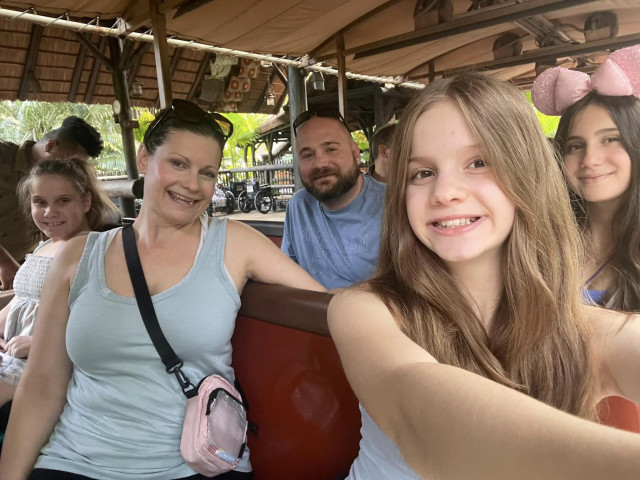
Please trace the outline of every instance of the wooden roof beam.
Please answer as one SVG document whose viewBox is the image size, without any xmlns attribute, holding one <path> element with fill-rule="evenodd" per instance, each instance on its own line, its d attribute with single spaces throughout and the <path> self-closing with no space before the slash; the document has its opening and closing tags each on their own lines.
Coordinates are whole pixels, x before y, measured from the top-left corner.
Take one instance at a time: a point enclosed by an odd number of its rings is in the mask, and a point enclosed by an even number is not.
<svg viewBox="0 0 640 480">
<path fill-rule="evenodd" d="M 177 66 L 177 64 L 181 56 L 182 50 L 183 49 L 177 48 L 176 48 L 172 56 L 169 70 L 170 74 L 170 78 L 173 79 L 172 78 Z M 156 98 L 155 103 L 155 104 L 157 108 L 160 104 L 160 98 L 159 93 Z"/>
<path fill-rule="evenodd" d="M 279 65 L 278 65 L 274 63 L 273 66 L 275 72 L 285 86 L 285 88 L 288 88 L 288 80 L 284 72 L 280 69 Z"/>
<path fill-rule="evenodd" d="M 135 79 L 137 75 L 141 62 L 143 55 L 152 45 L 148 43 L 142 43 L 131 55 L 127 66 L 130 68 L 128 79 L 130 85 Z"/>
<path fill-rule="evenodd" d="M 84 98 L 84 103 L 90 104 L 92 101 L 99 72 L 101 63 L 97 57 L 94 60 L 94 62 Z M 102 36 L 100 39 L 97 49 L 99 53 L 103 51 L 106 45 L 107 37 Z"/>
<path fill-rule="evenodd" d="M 184 2 L 178 7 L 176 12 L 173 17 L 174 19 L 191 12 L 205 5 L 213 2 L 215 0 L 191 0 Z"/>
<path fill-rule="evenodd" d="M 143 27 L 149 27 L 151 24 L 151 15 L 148 1 L 132 0 L 122 15 L 123 22 L 119 26 L 119 34 L 125 36 L 138 30 Z M 159 7 L 159 11 L 163 14 L 180 7 L 186 0 L 165 0 Z"/>
<path fill-rule="evenodd" d="M 197 87 L 200 86 L 204 77 L 205 73 L 209 67 L 212 54 L 207 52 L 205 55 L 203 60 L 196 75 L 196 77 L 187 97 L 187 100 L 193 101 L 196 91 Z"/>
<path fill-rule="evenodd" d="M 31 35 L 23 74 L 18 93 L 18 99 L 23 101 L 27 99 L 32 81 L 34 80 L 34 73 L 41 39 L 44 28 L 40 25 L 34 24 L 31 30 Z"/>
<path fill-rule="evenodd" d="M 354 27 L 362 23 L 366 20 L 383 11 L 403 0 L 389 0 L 361 16 L 330 36 L 317 46 L 310 51 L 309 56 L 313 58 L 324 48 L 332 44 L 335 44 L 335 35 L 342 35 Z"/>
<path fill-rule="evenodd" d="M 256 113 L 258 112 L 262 104 L 266 97 L 269 90 L 269 87 L 272 83 L 276 75 L 275 69 L 273 69 L 269 76 L 267 84 L 263 90 L 259 98 L 255 104 L 253 108 L 253 112 Z"/>
<path fill-rule="evenodd" d="M 486 7 L 476 11 L 458 16 L 450 22 L 421 29 L 366 44 L 345 49 L 344 55 L 355 54 L 354 59 L 358 59 L 399 49 L 459 34 L 477 30 L 505 23 L 512 22 L 531 16 L 564 9 L 597 1 L 595 0 L 532 0 L 522 3 L 514 3 L 507 6 L 501 5 Z M 333 56 L 323 56 L 315 58 L 319 61 L 325 60 Z"/>
<path fill-rule="evenodd" d="M 273 109 L 272 114 L 277 114 L 281 109 L 284 103 L 284 102 L 288 95 L 288 87 L 289 86 L 285 85 L 285 88 Z"/>
<path fill-rule="evenodd" d="M 68 96 L 68 102 L 72 103 L 76 101 L 76 97 L 85 61 L 87 52 L 87 48 L 82 44 L 80 44 L 78 55 L 74 69 L 70 90 Z"/>
<path fill-rule="evenodd" d="M 454 69 L 444 70 L 433 72 L 433 76 L 450 75 L 465 70 L 471 70 L 475 71 L 486 70 L 491 70 L 532 63 L 539 61 L 552 60 L 559 58 L 602 51 L 636 45 L 640 43 L 640 34 L 632 34 L 612 39 L 609 38 L 601 40 L 576 44 L 568 44 L 557 46 L 545 47 L 523 53 L 519 55 L 506 58 L 468 65 L 464 65 Z M 427 77 L 427 74 L 412 77 L 413 80 Z"/>
<path fill-rule="evenodd" d="M 101 52 L 104 48 L 104 43 L 101 41 L 106 37 L 102 37 L 99 46 L 97 47 L 88 39 L 82 34 L 77 32 L 72 32 L 75 37 L 81 44 L 85 46 L 88 50 L 95 58 L 97 62 L 103 64 L 108 70 L 112 71 L 114 67 L 108 57 L 107 57 Z"/>
</svg>

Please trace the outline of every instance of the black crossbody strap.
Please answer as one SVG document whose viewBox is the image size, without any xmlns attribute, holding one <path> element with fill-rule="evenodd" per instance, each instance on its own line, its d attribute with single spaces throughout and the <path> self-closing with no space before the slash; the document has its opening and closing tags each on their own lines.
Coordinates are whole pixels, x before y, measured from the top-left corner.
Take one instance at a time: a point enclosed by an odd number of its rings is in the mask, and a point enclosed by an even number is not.
<svg viewBox="0 0 640 480">
<path fill-rule="evenodd" d="M 169 344 L 160 327 L 144 275 L 136 245 L 134 229 L 130 224 L 122 229 L 123 246 L 128 270 L 134 291 L 138 307 L 146 329 L 168 373 L 175 375 L 185 396 L 191 398 L 197 394 L 197 389 L 181 370 L 183 363 Z"/>
</svg>

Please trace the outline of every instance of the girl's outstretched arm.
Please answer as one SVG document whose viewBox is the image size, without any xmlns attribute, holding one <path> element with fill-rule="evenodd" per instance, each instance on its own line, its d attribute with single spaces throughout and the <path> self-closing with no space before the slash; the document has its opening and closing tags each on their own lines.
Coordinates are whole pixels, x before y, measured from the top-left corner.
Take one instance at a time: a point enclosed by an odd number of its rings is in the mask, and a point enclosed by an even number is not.
<svg viewBox="0 0 640 480">
<path fill-rule="evenodd" d="M 462 369 L 438 363 L 432 356 L 401 332 L 387 308 L 375 294 L 354 290 L 347 290 L 335 296 L 329 307 L 329 326 L 349 381 L 361 403 L 384 432 L 394 441 L 411 467 L 423 478 L 467 480 L 540 480 L 600 480 L 604 478 L 637 480 L 640 470 L 640 436 L 591 423 L 560 411 L 520 393 Z"/>
<path fill-rule="evenodd" d="M 599 366 L 602 396 L 619 395 L 640 405 L 640 315 L 611 311 L 599 307 L 585 306 L 588 317 L 594 325 L 594 348 Z"/>
<path fill-rule="evenodd" d="M 9 423 L 3 446 L 3 454 L 0 459 L 0 477 L 4 480 L 25 480 L 32 470 L 41 449 L 48 440 L 63 409 L 66 399 L 66 391 L 72 371 L 72 365 L 66 350 L 65 334 L 69 313 L 68 301 L 70 289 L 86 240 L 85 236 L 70 240 L 56 255 L 50 267 L 43 289 L 34 330 L 33 342 L 28 361 L 15 394 Z"/>
</svg>

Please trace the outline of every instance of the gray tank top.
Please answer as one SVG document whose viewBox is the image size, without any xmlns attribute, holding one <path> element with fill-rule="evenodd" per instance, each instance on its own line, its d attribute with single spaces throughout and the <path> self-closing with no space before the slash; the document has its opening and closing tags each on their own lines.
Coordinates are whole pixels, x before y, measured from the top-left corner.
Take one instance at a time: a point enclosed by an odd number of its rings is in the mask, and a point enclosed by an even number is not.
<svg viewBox="0 0 640 480">
<path fill-rule="evenodd" d="M 43 449 L 35 467 L 61 470 L 99 479 L 128 480 L 154 479 L 159 480 L 186 477 L 195 473 L 182 459 L 179 449 L 186 400 L 174 376 L 167 373 L 145 329 L 135 299 L 114 294 L 105 283 L 104 254 L 117 229 L 105 232 L 89 234 L 69 296 L 70 313 L 66 335 L 66 346 L 74 368 L 67 392 L 67 402 L 48 444 Z M 233 383 L 234 373 L 231 364 L 231 339 L 240 302 L 235 286 L 224 264 L 227 219 L 214 219 L 205 236 L 191 270 L 178 284 L 152 298 L 160 325 L 169 343 L 184 362 L 183 370 L 194 383 L 215 372 Z M 246 454 L 237 471 L 251 471 Z"/>
<path fill-rule="evenodd" d="M 359 454 L 352 466 L 349 475 L 346 480 L 421 480 L 419 476 L 408 466 L 397 447 L 384 433 L 369 415 L 364 408 L 360 405 L 361 416 L 362 420 L 360 448 Z"/>
</svg>

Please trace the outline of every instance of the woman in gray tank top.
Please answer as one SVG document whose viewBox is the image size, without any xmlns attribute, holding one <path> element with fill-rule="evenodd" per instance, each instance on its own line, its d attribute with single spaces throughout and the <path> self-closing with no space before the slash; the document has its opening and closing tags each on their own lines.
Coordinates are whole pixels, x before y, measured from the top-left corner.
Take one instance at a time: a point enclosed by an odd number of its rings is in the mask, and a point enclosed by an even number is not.
<svg viewBox="0 0 640 480">
<path fill-rule="evenodd" d="M 561 479 L 565 480 L 638 479 L 640 470 L 640 436 L 587 421 L 596 419 L 595 404 L 606 395 L 621 395 L 640 404 L 640 319 L 584 305 L 580 293 L 580 238 L 571 212 L 568 193 L 550 146 L 540 129 L 534 111 L 517 88 L 480 74 L 468 74 L 429 84 L 404 111 L 395 139 L 378 270 L 367 284 L 337 294 L 329 306 L 329 326 L 349 380 L 363 407 L 361 451 L 351 470 L 349 480 L 427 479 L 520 480 Z"/>
<path fill-rule="evenodd" d="M 167 374 L 140 317 L 125 261 L 120 229 L 73 239 L 54 259 L 43 293 L 29 361 L 17 392 L 0 463 L 0 479 L 105 479 L 122 480 L 200 478 L 181 458 L 179 447 L 186 400 L 176 381 Z M 196 380 L 215 372 L 234 383 L 230 342 L 243 288 L 248 279 L 315 290 L 325 290 L 263 235 L 241 223 L 223 220 L 209 221 L 204 213 L 213 195 L 224 144 L 233 127 L 223 116 L 206 113 L 190 102 L 174 100 L 169 108 L 162 110 L 148 129 L 137 156 L 138 170 L 145 175 L 144 202 L 133 227 L 141 262 L 161 328 L 174 350 L 184 361 L 184 374 Z M 252 479 L 247 453 L 236 470 L 217 478 Z"/>
</svg>

